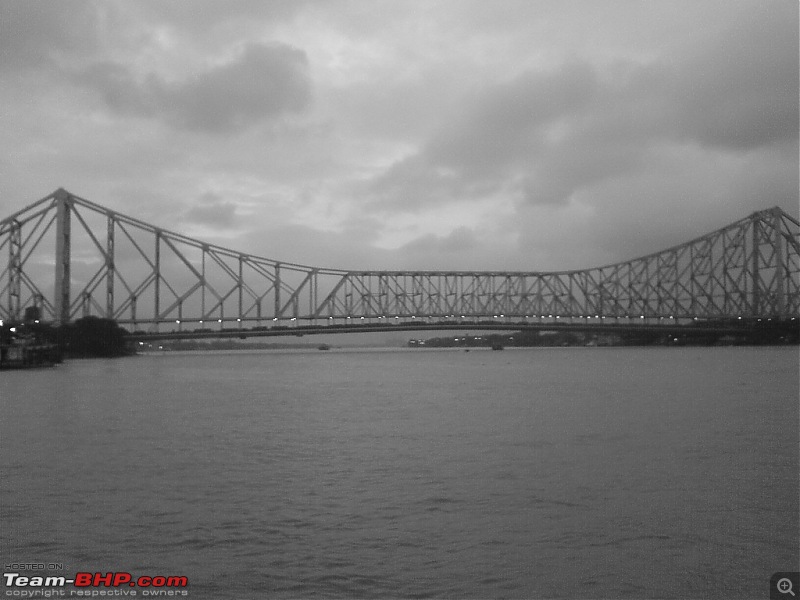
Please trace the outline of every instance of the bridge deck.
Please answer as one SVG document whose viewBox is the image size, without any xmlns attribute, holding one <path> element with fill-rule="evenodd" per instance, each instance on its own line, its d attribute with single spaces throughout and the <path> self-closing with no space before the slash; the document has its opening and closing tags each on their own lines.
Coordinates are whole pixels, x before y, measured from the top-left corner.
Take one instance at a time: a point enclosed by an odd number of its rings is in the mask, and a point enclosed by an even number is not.
<svg viewBox="0 0 800 600">
<path fill-rule="evenodd" d="M 742 323 L 724 322 L 697 322 L 680 324 L 676 322 L 656 323 L 541 323 L 510 322 L 506 323 L 419 323 L 308 326 L 244 329 L 231 329 L 191 331 L 135 332 L 127 334 L 129 339 L 139 341 L 242 338 L 261 337 L 277 337 L 355 333 L 438 331 L 556 331 L 622 335 L 636 333 L 694 335 L 716 334 L 721 335 L 740 335 L 778 328 L 799 330 L 800 319 L 791 318 L 786 320 L 749 320 Z"/>
</svg>

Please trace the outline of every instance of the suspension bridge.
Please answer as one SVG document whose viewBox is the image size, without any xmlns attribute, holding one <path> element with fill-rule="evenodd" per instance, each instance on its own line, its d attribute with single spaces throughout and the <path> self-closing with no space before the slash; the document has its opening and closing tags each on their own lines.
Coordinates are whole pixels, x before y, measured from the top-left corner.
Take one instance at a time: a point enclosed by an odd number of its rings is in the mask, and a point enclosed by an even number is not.
<svg viewBox="0 0 800 600">
<path fill-rule="evenodd" d="M 323 268 L 269 259 L 212 244 L 152 225 L 59 189 L 0 221 L 0 279 L 0 319 L 17 322 L 31 306 L 40 319 L 59 325 L 90 315 L 106 318 L 148 337 L 212 337 L 246 331 L 254 336 L 345 331 L 379 331 L 396 327 L 410 329 L 508 329 L 524 325 L 542 328 L 595 327 L 597 331 L 629 327 L 652 328 L 698 321 L 708 327 L 721 327 L 737 321 L 800 319 L 800 222 L 778 207 L 759 211 L 694 240 L 638 258 L 604 266 L 558 272 L 400 271 L 348 270 Z"/>
</svg>

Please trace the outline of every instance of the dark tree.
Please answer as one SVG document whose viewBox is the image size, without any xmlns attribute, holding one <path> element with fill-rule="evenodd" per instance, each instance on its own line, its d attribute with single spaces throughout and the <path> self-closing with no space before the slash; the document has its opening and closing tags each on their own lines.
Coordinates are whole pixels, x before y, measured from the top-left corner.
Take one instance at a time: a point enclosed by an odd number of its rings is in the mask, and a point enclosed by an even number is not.
<svg viewBox="0 0 800 600">
<path fill-rule="evenodd" d="M 114 357 L 129 354 L 126 345 L 125 330 L 118 326 L 113 320 L 90 316 L 76 320 L 70 328 L 69 335 L 69 351 L 73 356 L 90 357 Z"/>
<path fill-rule="evenodd" d="M 41 317 L 41 312 L 39 307 L 34 305 L 25 308 L 24 315 L 24 321 L 28 323 L 38 321 Z"/>
</svg>

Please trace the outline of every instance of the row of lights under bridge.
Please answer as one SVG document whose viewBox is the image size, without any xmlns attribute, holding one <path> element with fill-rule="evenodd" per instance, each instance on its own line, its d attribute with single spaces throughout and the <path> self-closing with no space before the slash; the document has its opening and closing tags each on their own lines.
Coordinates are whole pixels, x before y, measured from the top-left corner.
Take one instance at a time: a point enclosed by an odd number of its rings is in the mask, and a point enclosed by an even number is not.
<svg viewBox="0 0 800 600">
<path fill-rule="evenodd" d="M 283 319 L 276 318 L 268 319 L 251 318 L 247 319 L 237 318 L 222 318 L 207 320 L 187 320 L 175 319 L 174 324 L 181 326 L 192 324 L 197 324 L 202 328 L 207 325 L 216 323 L 221 326 L 227 323 L 238 323 L 241 328 L 244 322 L 271 323 L 275 326 L 282 326 L 286 323 L 296 327 L 298 321 L 308 321 L 317 324 L 324 322 L 331 324 L 348 324 L 354 321 L 373 324 L 383 322 L 406 323 L 418 320 L 427 320 L 458 319 L 475 324 L 488 320 L 489 316 L 479 315 L 466 315 L 445 314 L 437 315 L 417 316 L 381 315 L 372 317 L 358 316 L 332 317 L 294 317 Z M 536 319 L 536 323 L 547 319 L 553 322 L 563 320 L 569 322 L 580 320 L 587 322 L 594 320 L 598 321 L 611 320 L 617 322 L 624 320 L 629 322 L 636 320 L 650 322 L 656 321 L 661 322 L 665 320 L 674 321 L 697 321 L 702 319 L 698 316 L 677 318 L 673 315 L 666 316 L 660 315 L 632 315 L 616 316 L 594 315 L 580 315 L 572 316 L 552 314 L 542 315 L 512 315 L 499 314 L 492 315 L 491 319 L 502 319 L 507 322 L 512 319 Z M 772 318 L 756 318 L 739 315 L 736 320 L 772 321 Z M 174 323 L 170 320 L 161 320 L 159 324 Z M 140 323 L 151 323 L 151 321 L 144 321 Z M 791 322 L 797 317 L 790 317 Z"/>
</svg>

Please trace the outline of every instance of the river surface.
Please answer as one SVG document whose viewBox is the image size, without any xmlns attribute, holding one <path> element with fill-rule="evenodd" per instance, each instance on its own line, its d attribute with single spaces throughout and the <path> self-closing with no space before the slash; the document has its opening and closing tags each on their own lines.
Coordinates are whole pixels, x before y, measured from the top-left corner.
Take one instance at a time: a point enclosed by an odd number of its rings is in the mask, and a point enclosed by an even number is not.
<svg viewBox="0 0 800 600">
<path fill-rule="evenodd" d="M 189 577 L 188 596 L 195 599 L 284 598 L 766 598 L 771 573 L 798 569 L 798 397 L 800 390 L 797 348 L 568 348 L 481 350 L 310 351 L 160 354 L 113 360 L 74 360 L 50 370 L 0 372 L 0 561 L 64 564 L 60 576 L 82 571 Z"/>
</svg>

